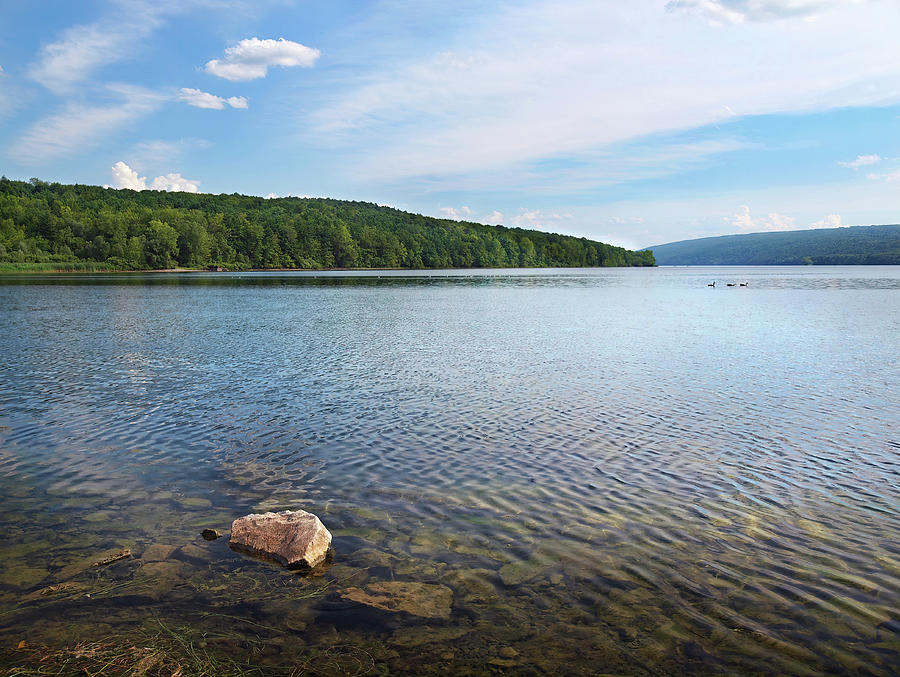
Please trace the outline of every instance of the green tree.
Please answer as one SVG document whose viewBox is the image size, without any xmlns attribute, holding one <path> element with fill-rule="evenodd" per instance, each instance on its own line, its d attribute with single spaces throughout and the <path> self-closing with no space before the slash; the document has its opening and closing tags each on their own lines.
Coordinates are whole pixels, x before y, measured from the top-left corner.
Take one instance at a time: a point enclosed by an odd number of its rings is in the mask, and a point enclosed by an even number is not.
<svg viewBox="0 0 900 677">
<path fill-rule="evenodd" d="M 151 268 L 160 269 L 173 267 L 178 251 L 178 234 L 176 230 L 166 223 L 155 219 L 150 221 L 144 233 L 144 259 Z"/>
</svg>

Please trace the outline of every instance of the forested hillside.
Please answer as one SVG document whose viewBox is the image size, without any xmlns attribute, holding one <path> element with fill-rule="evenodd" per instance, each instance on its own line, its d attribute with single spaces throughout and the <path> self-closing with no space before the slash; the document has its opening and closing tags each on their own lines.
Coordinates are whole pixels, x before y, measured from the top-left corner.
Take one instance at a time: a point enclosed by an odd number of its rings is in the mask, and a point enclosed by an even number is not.
<svg viewBox="0 0 900 677">
<path fill-rule="evenodd" d="M 658 265 L 823 265 L 900 264 L 900 225 L 877 225 L 780 232 L 770 232 L 716 237 L 676 242 L 652 247 Z"/>
<path fill-rule="evenodd" d="M 231 269 L 261 268 L 428 268 L 574 266 L 654 266 L 652 252 L 635 252 L 586 239 L 528 230 L 436 219 L 363 202 L 300 198 L 263 199 L 258 197 L 107 189 L 95 186 L 16 181 L 0 178 L 0 261 L 9 264 L 60 264 L 94 262 L 107 269 L 163 269 L 177 266 L 197 268 L 219 265 Z"/>
</svg>

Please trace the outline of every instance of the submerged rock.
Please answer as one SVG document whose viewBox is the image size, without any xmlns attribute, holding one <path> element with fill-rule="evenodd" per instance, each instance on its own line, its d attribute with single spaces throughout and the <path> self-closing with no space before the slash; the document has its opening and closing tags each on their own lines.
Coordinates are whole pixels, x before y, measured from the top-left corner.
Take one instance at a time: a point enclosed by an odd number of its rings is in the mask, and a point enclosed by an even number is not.
<svg viewBox="0 0 900 677">
<path fill-rule="evenodd" d="M 170 558 L 177 549 L 177 546 L 173 545 L 159 544 L 152 544 L 143 551 L 141 558 L 144 562 L 149 562 L 164 561 Z"/>
<path fill-rule="evenodd" d="M 273 560 L 290 569 L 312 568 L 326 561 L 333 536 L 324 526 L 317 516 L 302 510 L 274 513 L 252 514 L 235 520 L 232 525 L 229 546 L 234 550 Z"/>
<path fill-rule="evenodd" d="M 201 533 L 201 535 L 205 540 L 210 541 L 215 540 L 221 537 L 222 535 L 218 530 L 209 528 L 205 528 Z"/>
<path fill-rule="evenodd" d="M 451 612 L 451 606 L 453 594 L 451 589 L 441 584 L 430 584 L 411 582 L 391 581 L 373 583 L 364 588 L 350 588 L 341 595 L 346 599 L 386 611 L 397 612 L 404 612 L 421 617 L 449 619 Z"/>
</svg>

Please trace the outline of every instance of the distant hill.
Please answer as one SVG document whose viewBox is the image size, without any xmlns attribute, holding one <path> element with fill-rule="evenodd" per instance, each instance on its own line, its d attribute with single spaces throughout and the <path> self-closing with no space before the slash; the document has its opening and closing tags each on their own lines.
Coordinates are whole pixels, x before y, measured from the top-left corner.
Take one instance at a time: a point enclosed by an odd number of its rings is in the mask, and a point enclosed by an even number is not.
<svg viewBox="0 0 900 677">
<path fill-rule="evenodd" d="M 900 225 L 874 225 L 781 232 L 769 232 L 713 237 L 681 241 L 650 247 L 658 265 L 872 265 L 900 264 Z"/>
<path fill-rule="evenodd" d="M 654 266 L 652 252 L 636 252 L 588 239 L 531 230 L 436 219 L 370 203 L 314 198 L 265 198 L 237 195 L 104 189 L 98 186 L 68 185 L 39 181 L 13 181 L 0 177 L 0 269 L 167 269 L 177 266 L 193 268 L 220 266 L 230 269 L 327 268 L 411 268 Z"/>
</svg>

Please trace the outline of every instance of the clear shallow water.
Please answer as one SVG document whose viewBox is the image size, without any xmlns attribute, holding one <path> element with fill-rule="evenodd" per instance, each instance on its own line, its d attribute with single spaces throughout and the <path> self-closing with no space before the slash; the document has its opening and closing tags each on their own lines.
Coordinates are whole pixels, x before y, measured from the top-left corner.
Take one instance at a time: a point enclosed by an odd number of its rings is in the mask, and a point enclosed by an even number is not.
<svg viewBox="0 0 900 677">
<path fill-rule="evenodd" d="M 0 276 L 0 643 L 7 648 L 22 639 L 52 646 L 169 626 L 201 635 L 205 649 L 274 669 L 303 666 L 314 673 L 453 672 L 683 674 L 897 674 L 900 665 L 900 270 L 888 267 L 605 270 L 26 276 Z M 319 576 L 301 578 L 231 552 L 224 539 L 207 543 L 197 535 L 204 526 L 227 530 L 231 520 L 248 512 L 300 507 L 318 513 L 335 537 L 335 564 Z M 374 608 L 349 599 L 391 580 L 415 583 L 421 599 L 450 599 L 450 607 L 427 616 Z M 101 569 L 84 568 L 107 550 L 129 547 L 135 557 Z"/>
</svg>

